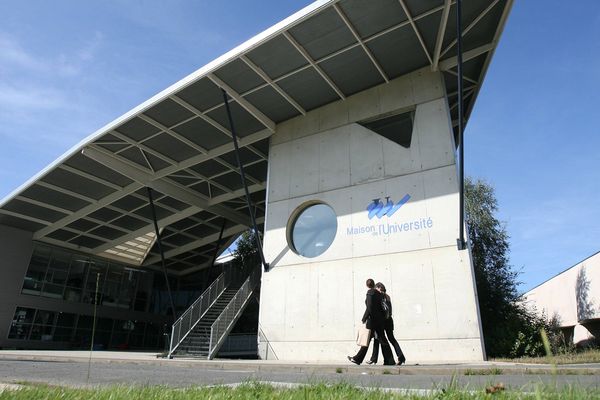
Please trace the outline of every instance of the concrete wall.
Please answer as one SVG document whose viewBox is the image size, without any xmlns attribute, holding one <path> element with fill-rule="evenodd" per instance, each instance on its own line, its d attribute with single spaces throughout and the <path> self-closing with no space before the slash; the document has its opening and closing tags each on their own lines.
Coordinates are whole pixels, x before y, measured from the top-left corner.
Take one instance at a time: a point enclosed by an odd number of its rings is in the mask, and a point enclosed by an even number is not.
<svg viewBox="0 0 600 400">
<path fill-rule="evenodd" d="M 458 251 L 455 244 L 458 233 L 458 191 L 451 125 L 441 75 L 425 69 L 313 111 L 278 126 L 270 144 L 267 208 L 264 248 L 271 270 L 263 275 L 260 307 L 260 324 L 263 340 L 262 346 L 270 345 L 269 351 L 279 359 L 308 360 L 341 360 L 358 349 L 354 343 L 355 333 L 364 310 L 365 281 L 368 277 L 385 283 L 394 305 L 395 333 L 408 359 L 413 362 L 440 360 L 483 360 L 484 354 L 469 251 Z M 335 239 L 327 251 L 315 258 L 305 258 L 294 253 L 288 246 L 286 230 L 291 214 L 304 204 L 316 200 L 326 203 L 336 212 L 338 225 Z M 355 123 L 372 117 L 413 110 L 415 114 L 411 147 L 407 149 Z M 391 217 L 368 219 L 366 207 L 376 198 L 398 201 L 408 194 L 412 197 Z"/>
<path fill-rule="evenodd" d="M 32 244 L 32 233 L 6 226 L 0 224 L 0 347 L 5 346 L 5 341 L 9 332 L 12 320 L 23 283 L 23 279 L 27 271 L 33 247 Z"/>
<path fill-rule="evenodd" d="M 561 273 L 526 293 L 524 297 L 528 306 L 535 309 L 539 314 L 544 314 L 547 318 L 558 317 L 562 327 L 575 327 L 573 341 L 577 343 L 591 338 L 593 333 L 598 334 L 598 320 L 600 320 L 600 252 L 592 256 Z"/>
</svg>

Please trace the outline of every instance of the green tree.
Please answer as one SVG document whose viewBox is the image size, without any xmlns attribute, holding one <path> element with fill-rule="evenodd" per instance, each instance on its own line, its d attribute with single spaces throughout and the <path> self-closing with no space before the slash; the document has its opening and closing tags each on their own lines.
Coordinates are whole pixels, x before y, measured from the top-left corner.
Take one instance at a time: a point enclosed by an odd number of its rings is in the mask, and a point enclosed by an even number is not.
<svg viewBox="0 0 600 400">
<path fill-rule="evenodd" d="M 236 243 L 236 249 L 234 252 L 234 265 L 244 268 L 252 268 L 261 263 L 260 257 L 257 249 L 253 231 L 249 230 L 241 234 Z"/>
<path fill-rule="evenodd" d="M 484 338 L 487 357 L 528 356 L 541 355 L 543 348 L 539 332 L 545 321 L 526 308 L 520 301 L 517 289 L 519 273 L 513 269 L 509 262 L 509 238 L 504 224 L 496 218 L 498 206 L 493 187 L 485 181 L 468 178 L 465 181 L 465 207 L 469 239 L 472 253 Z"/>
</svg>

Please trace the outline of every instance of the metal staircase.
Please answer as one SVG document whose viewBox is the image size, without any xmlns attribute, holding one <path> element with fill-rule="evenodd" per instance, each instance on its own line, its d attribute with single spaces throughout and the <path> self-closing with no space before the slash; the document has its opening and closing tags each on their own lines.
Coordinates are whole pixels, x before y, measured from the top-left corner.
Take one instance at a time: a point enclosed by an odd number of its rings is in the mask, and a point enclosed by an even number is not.
<svg viewBox="0 0 600 400">
<path fill-rule="evenodd" d="M 172 326 L 171 341 L 168 357 L 192 357 L 208 359 L 214 358 L 231 330 L 246 307 L 260 280 L 260 266 L 256 267 L 243 280 L 236 277 L 233 270 L 229 268 L 221 274 Z"/>
</svg>

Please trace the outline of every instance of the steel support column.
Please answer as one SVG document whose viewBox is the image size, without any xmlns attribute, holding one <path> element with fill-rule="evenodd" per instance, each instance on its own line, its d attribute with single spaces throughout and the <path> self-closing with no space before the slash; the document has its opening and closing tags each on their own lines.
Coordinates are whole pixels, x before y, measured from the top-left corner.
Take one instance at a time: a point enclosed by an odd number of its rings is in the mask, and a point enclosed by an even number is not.
<svg viewBox="0 0 600 400">
<path fill-rule="evenodd" d="M 458 97 L 458 142 L 459 158 L 460 161 L 459 168 L 459 237 L 457 240 L 457 246 L 460 251 L 466 249 L 466 244 L 464 232 L 465 225 L 464 208 L 465 203 L 464 198 L 464 158 L 463 109 L 463 84 L 462 61 L 462 45 L 461 0 L 456 0 L 457 46 L 457 61 Z"/>
<path fill-rule="evenodd" d="M 162 266 L 167 289 L 172 311 L 174 321 L 176 318 L 176 310 L 174 304 L 171 290 L 166 267 L 159 229 L 152 195 L 152 189 L 149 187 L 147 187 L 148 197 L 149 203 L 151 210 L 152 216 L 155 232 L 156 237 L 156 241 L 159 251 L 161 258 L 161 262 Z"/>
<path fill-rule="evenodd" d="M 223 98 L 228 118 L 234 146 L 236 158 L 238 165 L 242 183 L 245 191 L 247 205 L 249 214 L 250 214 L 253 230 L 254 230 L 257 249 L 265 272 L 269 270 L 269 266 L 266 262 L 264 257 L 261 240 L 260 239 L 255 216 L 252 210 L 252 204 L 245 177 L 244 169 L 239 154 L 239 148 L 237 140 L 237 136 L 228 100 L 228 95 L 225 89 L 222 88 Z"/>
</svg>

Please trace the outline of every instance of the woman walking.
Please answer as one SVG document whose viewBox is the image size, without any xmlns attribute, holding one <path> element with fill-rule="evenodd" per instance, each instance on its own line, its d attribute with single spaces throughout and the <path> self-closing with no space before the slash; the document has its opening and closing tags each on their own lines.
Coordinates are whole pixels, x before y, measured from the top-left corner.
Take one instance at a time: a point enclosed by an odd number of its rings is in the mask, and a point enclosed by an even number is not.
<svg viewBox="0 0 600 400">
<path fill-rule="evenodd" d="M 375 285 L 375 289 L 380 292 L 382 296 L 382 300 L 386 302 L 388 310 L 387 313 L 387 317 L 384 321 L 384 330 L 390 344 L 394 347 L 398 360 L 397 366 L 405 363 L 406 359 L 393 333 L 394 327 L 392 315 L 392 305 L 390 296 L 386 294 L 386 289 L 383 283 L 379 282 Z M 378 358 L 379 342 L 376 337 L 374 341 L 374 346 L 371 358 L 366 364 L 376 364 Z"/>
<path fill-rule="evenodd" d="M 368 289 L 365 302 L 366 308 L 362 319 L 362 323 L 366 323 L 368 329 L 370 329 L 381 345 L 385 365 L 395 365 L 390 347 L 384 333 L 384 323 L 385 317 L 382 302 L 383 298 L 382 293 L 375 289 L 375 285 L 373 279 L 367 279 L 366 284 Z M 358 352 L 355 356 L 348 356 L 348 360 L 358 365 L 363 361 L 368 349 L 368 343 L 367 346 L 361 346 Z"/>
</svg>

